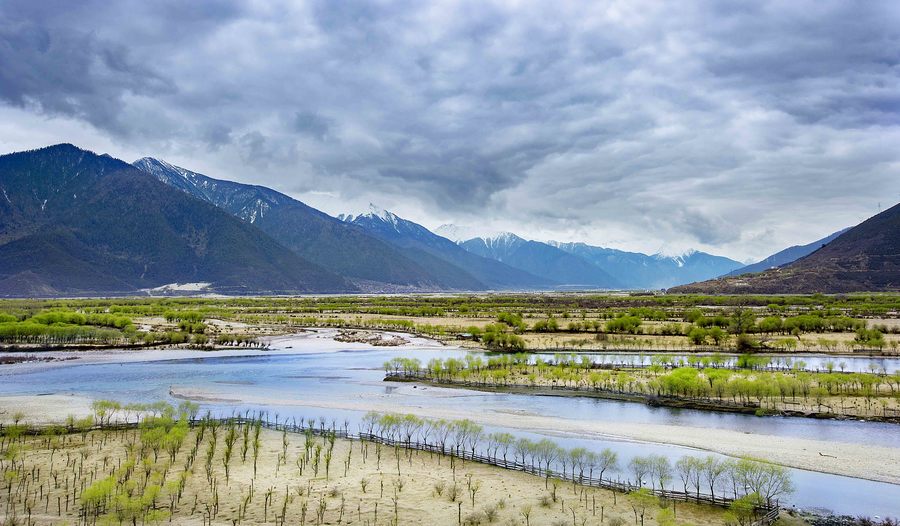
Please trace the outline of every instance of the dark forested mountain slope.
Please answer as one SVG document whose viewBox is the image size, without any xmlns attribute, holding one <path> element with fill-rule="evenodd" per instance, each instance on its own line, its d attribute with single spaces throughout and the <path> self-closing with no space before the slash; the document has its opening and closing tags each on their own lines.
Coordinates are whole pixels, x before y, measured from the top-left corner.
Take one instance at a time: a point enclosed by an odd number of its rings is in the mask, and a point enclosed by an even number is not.
<svg viewBox="0 0 900 526">
<path fill-rule="evenodd" d="M 216 179 L 152 158 L 144 158 L 134 162 L 135 166 L 149 173 L 169 185 L 213 204 L 259 228 L 280 243 L 310 261 L 355 280 L 368 290 L 391 289 L 428 290 L 484 288 L 469 278 L 462 280 L 429 261 L 417 261 L 408 257 L 395 247 L 371 234 L 361 227 L 336 219 L 286 195 L 265 187 L 238 183 Z"/>
<path fill-rule="evenodd" d="M 760 273 L 727 277 L 674 288 L 674 292 L 734 293 L 837 293 L 861 291 L 900 291 L 900 204 L 895 206 L 842 233 L 829 243 L 808 255 L 784 266 Z"/>
<path fill-rule="evenodd" d="M 210 283 L 209 290 L 236 293 L 267 292 L 323 292 L 355 290 L 345 279 L 299 257 L 258 230 L 211 205 L 172 188 L 124 162 L 64 144 L 0 157 L 0 193 L 5 204 L 0 210 L 0 295 L 13 296 L 103 294 L 129 293 L 173 283 Z"/>
</svg>

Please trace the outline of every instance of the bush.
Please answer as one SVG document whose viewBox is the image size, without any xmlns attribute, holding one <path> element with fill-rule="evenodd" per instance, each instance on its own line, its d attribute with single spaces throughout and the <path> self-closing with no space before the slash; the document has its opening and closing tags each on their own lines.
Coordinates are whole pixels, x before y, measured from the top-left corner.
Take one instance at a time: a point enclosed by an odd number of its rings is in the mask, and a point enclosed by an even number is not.
<svg viewBox="0 0 900 526">
<path fill-rule="evenodd" d="M 691 343 L 695 345 L 701 345 L 706 341 L 707 332 L 705 329 L 698 327 L 694 327 L 688 332 L 687 336 Z"/>
<path fill-rule="evenodd" d="M 491 523 L 497 520 L 499 514 L 497 505 L 492 505 L 485 508 L 483 513 L 486 520 Z"/>
<path fill-rule="evenodd" d="M 874 329 L 869 329 L 861 328 L 857 330 L 854 342 L 863 347 L 874 348 L 882 348 L 886 344 L 881 331 Z"/>
<path fill-rule="evenodd" d="M 608 321 L 605 326 L 607 332 L 620 333 L 625 333 L 638 334 L 641 323 L 642 323 L 640 318 L 635 316 L 620 316 Z"/>
<path fill-rule="evenodd" d="M 554 332 L 558 331 L 558 323 L 556 319 L 551 317 L 546 320 L 542 320 L 535 323 L 532 329 L 537 332 Z"/>
<path fill-rule="evenodd" d="M 739 334 L 737 339 L 736 346 L 737 350 L 741 352 L 753 352 L 758 351 L 761 347 L 760 342 L 746 334 Z"/>
<path fill-rule="evenodd" d="M 476 526 L 481 525 L 484 519 L 483 514 L 476 512 L 472 512 L 463 518 L 462 524 L 466 526 Z"/>
</svg>

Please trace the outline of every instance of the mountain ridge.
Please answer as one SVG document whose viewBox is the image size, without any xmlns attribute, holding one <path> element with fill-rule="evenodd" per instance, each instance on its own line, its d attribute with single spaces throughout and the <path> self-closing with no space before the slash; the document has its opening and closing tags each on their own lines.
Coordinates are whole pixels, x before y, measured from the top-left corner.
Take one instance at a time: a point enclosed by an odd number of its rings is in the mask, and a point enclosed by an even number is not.
<svg viewBox="0 0 900 526">
<path fill-rule="evenodd" d="M 500 262 L 471 253 L 452 241 L 434 233 L 423 226 L 370 204 L 370 211 L 359 214 L 342 214 L 338 216 L 341 220 L 361 226 L 378 237 L 399 247 L 411 258 L 425 262 L 437 260 L 451 264 L 464 274 L 458 277 L 463 280 L 467 276 L 472 279 L 472 283 L 489 289 L 502 290 L 550 289 L 558 283 L 504 264 Z"/>
<path fill-rule="evenodd" d="M 163 182 L 215 205 L 253 225 L 299 255 L 317 264 L 346 276 L 365 289 L 373 292 L 406 290 L 407 291 L 453 289 L 455 284 L 434 267 L 424 267 L 362 229 L 334 218 L 291 197 L 266 187 L 216 179 L 149 156 L 135 161 L 135 165 Z"/>
<path fill-rule="evenodd" d="M 604 289 L 621 288 L 621 283 L 600 268 L 578 257 L 544 243 L 528 240 L 508 232 L 489 238 L 473 238 L 459 244 L 470 252 L 505 263 L 524 271 L 557 282 L 566 287 L 600 288 Z"/>
</svg>

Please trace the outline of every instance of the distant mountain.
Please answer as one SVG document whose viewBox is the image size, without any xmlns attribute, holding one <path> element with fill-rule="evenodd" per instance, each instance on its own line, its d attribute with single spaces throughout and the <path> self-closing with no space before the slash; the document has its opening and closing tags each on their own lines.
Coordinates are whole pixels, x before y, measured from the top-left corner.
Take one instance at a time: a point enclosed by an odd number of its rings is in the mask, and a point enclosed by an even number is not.
<svg viewBox="0 0 900 526">
<path fill-rule="evenodd" d="M 359 226 L 341 221 L 288 196 L 268 188 L 216 179 L 146 156 L 133 164 L 167 184 L 223 209 L 260 229 L 283 245 L 309 261 L 348 277 L 365 289 L 371 291 L 469 289 L 482 288 L 468 276 L 461 279 L 442 268 L 409 258 L 394 246 L 375 237 Z"/>
<path fill-rule="evenodd" d="M 464 241 L 459 244 L 468 251 L 483 257 L 493 259 L 537 276 L 557 282 L 566 287 L 579 288 L 622 288 L 623 284 L 601 268 L 578 256 L 544 243 L 526 240 L 511 233 L 505 233 L 492 237 L 480 237 Z"/>
<path fill-rule="evenodd" d="M 785 265 L 808 255 L 834 240 L 840 235 L 850 229 L 846 228 L 826 237 L 805 245 L 798 245 L 792 246 L 767 257 L 761 261 L 732 271 L 727 274 L 729 276 L 735 276 L 744 274 L 760 272 Z"/>
<path fill-rule="evenodd" d="M 740 262 L 698 251 L 689 251 L 679 256 L 651 255 L 593 246 L 582 243 L 570 243 L 550 242 L 553 246 L 582 258 L 605 270 L 628 288 L 655 289 L 667 288 L 671 286 L 719 276 L 741 266 Z"/>
<path fill-rule="evenodd" d="M 433 233 L 451 240 L 458 244 L 464 241 L 478 237 L 493 237 L 498 236 L 503 233 L 499 231 L 487 231 L 482 228 L 467 226 L 461 226 L 453 224 L 443 224 L 435 229 Z"/>
<path fill-rule="evenodd" d="M 209 291 L 230 293 L 293 292 L 335 292 L 356 290 L 345 279 L 299 257 L 254 228 L 211 205 L 169 187 L 128 164 L 105 155 L 97 155 L 67 144 L 0 156 L 0 296 L 30 296 L 127 294 L 175 283 L 207 283 Z"/>
<path fill-rule="evenodd" d="M 454 278 L 458 288 L 474 290 L 483 289 L 545 289 L 555 286 L 557 282 L 534 275 L 494 260 L 470 253 L 449 239 L 437 235 L 420 225 L 402 218 L 392 213 L 371 205 L 368 212 L 357 215 L 339 215 L 339 219 L 364 228 L 373 235 L 400 248 L 407 257 L 432 269 L 439 270 L 449 278 Z"/>
<path fill-rule="evenodd" d="M 671 292 L 688 293 L 762 293 L 766 294 L 787 293 L 839 293 L 863 291 L 900 291 L 900 204 L 895 206 L 842 233 L 829 243 L 808 255 L 784 266 L 759 273 L 727 277 L 674 288 Z"/>
</svg>

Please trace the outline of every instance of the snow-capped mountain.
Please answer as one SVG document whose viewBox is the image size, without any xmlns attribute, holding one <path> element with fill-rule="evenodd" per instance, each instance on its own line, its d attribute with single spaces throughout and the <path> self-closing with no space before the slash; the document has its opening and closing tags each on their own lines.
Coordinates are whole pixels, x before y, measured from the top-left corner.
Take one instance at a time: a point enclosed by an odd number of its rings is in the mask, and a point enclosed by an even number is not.
<svg viewBox="0 0 900 526">
<path fill-rule="evenodd" d="M 480 237 L 467 240 L 460 243 L 463 248 L 475 254 L 502 262 L 513 267 L 547 279 L 553 280 L 564 286 L 574 288 L 621 288 L 622 284 L 603 269 L 579 257 L 542 242 L 526 240 L 512 233 L 505 232 L 492 237 Z"/>
<path fill-rule="evenodd" d="M 451 240 L 436 234 L 421 225 L 405 219 L 374 205 L 370 205 L 369 211 L 359 214 L 342 214 L 337 217 L 344 221 L 361 227 L 373 235 L 402 249 L 407 256 L 425 266 L 453 278 L 460 285 L 458 288 L 476 289 L 480 286 L 496 289 L 506 289 L 551 288 L 559 282 L 536 276 L 496 260 L 471 253 Z"/>
<path fill-rule="evenodd" d="M 292 200 L 290 197 L 265 187 L 231 182 L 212 178 L 171 164 L 165 161 L 149 157 L 145 157 L 134 162 L 134 166 L 154 176 L 161 181 L 180 190 L 225 209 L 247 222 L 254 223 L 265 216 L 272 208 L 280 206 Z"/>
<path fill-rule="evenodd" d="M 66 296 L 131 294 L 175 283 L 208 283 L 208 291 L 223 293 L 272 292 L 346 292 L 359 290 L 343 278 L 297 255 L 251 225 L 222 210 L 163 183 L 152 176 L 120 160 L 80 149 L 68 143 L 0 156 L 0 184 L 5 198 L 0 201 L 0 296 Z"/>
<path fill-rule="evenodd" d="M 364 230 L 330 216 L 286 195 L 265 187 L 238 183 L 216 179 L 152 158 L 144 158 L 135 162 L 134 166 L 151 174 L 161 181 L 193 196 L 213 204 L 257 227 L 287 248 L 313 262 L 355 280 L 371 291 L 438 290 L 454 288 L 453 283 L 446 282 L 429 269 L 415 263 L 388 244 L 371 235 Z"/>
<path fill-rule="evenodd" d="M 338 219 L 348 223 L 360 226 L 384 238 L 398 238 L 411 237 L 433 244 L 437 242 L 431 238 L 438 237 L 426 228 L 416 223 L 401 218 L 395 214 L 376 205 L 370 203 L 368 211 L 358 214 L 339 214 Z"/>
<path fill-rule="evenodd" d="M 742 263 L 727 258 L 693 250 L 675 256 L 660 254 L 649 255 L 645 254 L 589 245 L 584 243 L 574 242 L 566 243 L 551 241 L 550 244 L 562 250 L 580 257 L 605 270 L 626 286 L 632 288 L 659 289 L 720 276 L 742 266 Z"/>
<path fill-rule="evenodd" d="M 453 224 L 443 224 L 433 231 L 439 235 L 458 243 L 478 237 L 494 237 L 502 234 L 502 232 L 484 229 L 472 226 L 465 226 Z"/>
</svg>

